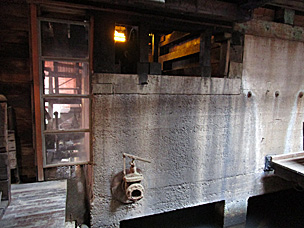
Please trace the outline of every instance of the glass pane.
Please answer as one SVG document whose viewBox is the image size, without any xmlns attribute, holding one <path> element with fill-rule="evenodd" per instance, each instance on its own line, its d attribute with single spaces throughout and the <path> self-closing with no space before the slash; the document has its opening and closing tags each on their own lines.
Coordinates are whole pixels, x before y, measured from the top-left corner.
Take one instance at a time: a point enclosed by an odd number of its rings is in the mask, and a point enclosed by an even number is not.
<svg viewBox="0 0 304 228">
<path fill-rule="evenodd" d="M 42 56 L 64 57 L 83 58 L 88 57 L 88 26 L 84 25 L 77 25 L 65 23 L 52 22 L 42 21 L 41 24 L 41 42 Z"/>
<path fill-rule="evenodd" d="M 44 94 L 88 94 L 89 92 L 88 64 L 81 62 L 69 62 L 47 61 L 43 61 L 43 66 L 44 88 Z"/>
<path fill-rule="evenodd" d="M 81 132 L 79 133 L 69 133 L 47 134 L 45 136 L 45 140 L 46 162 L 47 165 L 54 164 L 66 163 L 77 162 L 85 162 L 89 161 L 89 132 Z"/>
<path fill-rule="evenodd" d="M 90 120 L 89 111 L 89 98 L 49 98 L 44 100 L 44 110 L 45 130 L 58 130 L 89 129 L 89 118 Z"/>
</svg>

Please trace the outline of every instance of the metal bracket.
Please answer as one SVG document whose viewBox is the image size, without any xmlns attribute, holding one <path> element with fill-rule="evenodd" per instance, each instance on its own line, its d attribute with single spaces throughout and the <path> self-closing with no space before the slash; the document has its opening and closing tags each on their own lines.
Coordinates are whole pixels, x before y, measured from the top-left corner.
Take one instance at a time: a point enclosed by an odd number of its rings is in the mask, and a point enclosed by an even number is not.
<svg viewBox="0 0 304 228">
<path fill-rule="evenodd" d="M 265 158 L 265 165 L 264 170 L 265 172 L 269 171 L 273 171 L 274 169 L 271 167 L 272 157 L 271 155 L 266 155 Z"/>
</svg>

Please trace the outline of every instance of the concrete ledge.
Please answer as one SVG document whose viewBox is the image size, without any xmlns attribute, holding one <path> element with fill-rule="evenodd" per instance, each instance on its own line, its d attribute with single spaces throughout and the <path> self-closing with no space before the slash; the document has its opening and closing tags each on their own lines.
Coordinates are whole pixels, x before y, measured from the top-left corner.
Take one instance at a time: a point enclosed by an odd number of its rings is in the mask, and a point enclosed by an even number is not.
<svg viewBox="0 0 304 228">
<path fill-rule="evenodd" d="M 226 78 L 208 78 L 193 76 L 177 76 L 155 75 L 148 75 L 148 84 L 144 85 L 139 84 L 139 75 L 117 74 L 94 74 L 92 82 L 93 94 L 158 94 L 191 95 L 239 95 L 241 92 L 241 79 L 237 78 L 232 79 Z"/>
<path fill-rule="evenodd" d="M 304 28 L 302 27 L 294 26 L 286 24 L 271 22 L 260 20 L 252 20 L 245 23 L 239 23 L 235 24 L 234 29 L 235 30 L 240 32 L 244 32 L 247 35 L 256 35 L 266 37 L 283 39 L 288 40 L 299 41 L 303 42 L 304 40 Z"/>
</svg>

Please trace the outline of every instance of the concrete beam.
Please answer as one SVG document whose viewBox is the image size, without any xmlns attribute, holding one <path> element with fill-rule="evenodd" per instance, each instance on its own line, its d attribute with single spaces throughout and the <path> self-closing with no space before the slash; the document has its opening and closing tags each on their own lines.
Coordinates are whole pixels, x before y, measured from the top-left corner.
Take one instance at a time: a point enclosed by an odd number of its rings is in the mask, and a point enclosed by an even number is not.
<svg viewBox="0 0 304 228">
<path fill-rule="evenodd" d="M 241 79 L 233 78 L 235 79 L 223 78 L 212 78 L 184 76 L 148 75 L 147 85 L 143 85 L 139 84 L 139 75 L 113 74 L 95 74 L 93 77 L 92 86 L 94 94 L 165 94 L 196 95 L 211 95 L 209 94 L 218 95 L 239 95 L 241 92 Z"/>
</svg>

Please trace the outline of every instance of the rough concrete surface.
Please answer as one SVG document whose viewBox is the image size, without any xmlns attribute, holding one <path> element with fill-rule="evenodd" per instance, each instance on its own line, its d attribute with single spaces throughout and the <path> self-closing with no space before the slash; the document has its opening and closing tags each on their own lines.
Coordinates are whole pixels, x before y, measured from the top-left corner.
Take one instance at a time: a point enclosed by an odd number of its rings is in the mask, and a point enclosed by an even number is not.
<svg viewBox="0 0 304 228">
<path fill-rule="evenodd" d="M 217 92 L 204 95 L 195 93 L 191 96 L 191 89 L 185 94 L 170 93 L 170 88 L 176 92 L 176 85 L 176 77 L 167 77 L 165 81 L 156 83 L 157 77 L 150 77 L 146 90 L 152 85 L 157 92 L 157 87 L 166 88 L 165 94 L 155 92 L 146 94 L 138 92 L 140 86 L 133 77 L 125 78 L 121 75 L 113 75 L 114 93 L 97 91 L 93 98 L 93 127 L 94 175 L 94 198 L 91 211 L 91 218 L 92 227 L 119 227 L 120 221 L 223 200 L 227 201 L 224 214 L 231 216 L 231 221 L 227 218 L 224 223 L 231 225 L 233 221 L 243 222 L 236 218 L 245 218 L 246 199 L 252 196 L 279 190 L 288 187 L 288 183 L 263 171 L 265 154 L 279 154 L 302 150 L 303 144 L 303 99 L 298 94 L 304 90 L 304 54 L 304 43 L 263 37 L 246 36 L 243 67 L 242 88 L 239 94 L 231 87 L 233 92 L 225 91 L 222 95 Z M 124 168 L 122 156 L 124 152 L 152 160 L 151 164 L 138 161 L 137 164 L 144 176 L 143 184 L 145 188 L 144 198 L 133 204 L 124 205 L 111 198 L 110 185 L 112 178 Z M 187 81 L 187 88 L 196 87 L 197 78 L 185 77 L 180 82 Z M 220 88 L 226 78 L 212 81 L 212 88 Z M 96 75 L 93 84 L 106 83 L 103 79 L 103 74 Z M 115 93 L 115 88 L 128 88 L 125 93 Z M 229 211 L 233 211 L 232 217 Z"/>
</svg>

